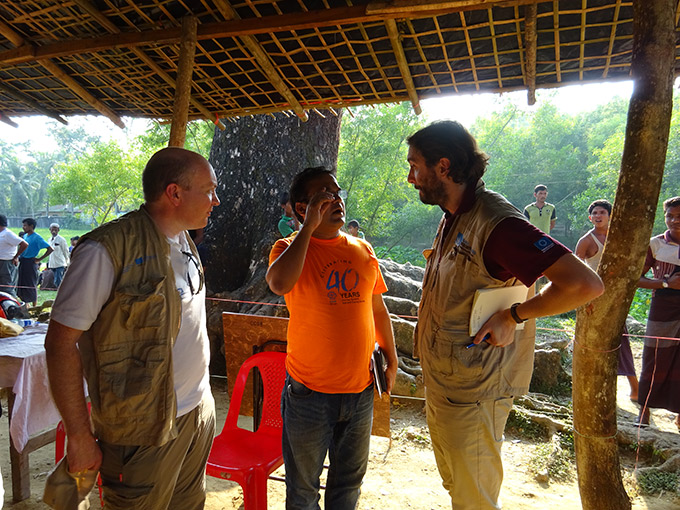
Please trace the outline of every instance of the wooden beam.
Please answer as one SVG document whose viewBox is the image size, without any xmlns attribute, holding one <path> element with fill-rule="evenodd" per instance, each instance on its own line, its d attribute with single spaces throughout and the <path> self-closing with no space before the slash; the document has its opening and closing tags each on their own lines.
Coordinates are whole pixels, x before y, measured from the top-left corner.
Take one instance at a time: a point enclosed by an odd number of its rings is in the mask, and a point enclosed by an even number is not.
<svg viewBox="0 0 680 510">
<path fill-rule="evenodd" d="M 454 12 L 464 10 L 470 10 L 485 9 L 498 6 L 500 7 L 513 6 L 534 1 L 536 0 L 528 0 L 524 2 L 520 0 L 456 0 L 441 1 L 419 0 L 378 0 L 370 2 L 366 8 L 366 14 L 391 14 L 398 13 L 404 15 L 409 15 L 418 14 L 423 12 L 444 11 Z"/>
<path fill-rule="evenodd" d="M 367 13 L 367 5 L 353 6 L 294 13 L 205 24 L 198 26 L 197 41 L 204 40 L 281 32 L 369 22 L 382 22 L 388 19 L 404 18 L 404 12 L 377 12 Z M 177 44 L 181 38 L 181 28 L 171 28 L 140 32 L 123 33 L 92 38 L 72 39 L 38 47 L 27 46 L 0 52 L 0 64 L 6 65 L 30 62 L 40 58 L 53 58 L 120 48 L 129 48 L 147 45 Z M 442 8 L 436 3 L 435 8 L 418 10 L 415 17 L 428 17 L 451 13 L 453 8 Z M 493 6 L 522 5 L 535 2 L 535 0 L 509 0 L 502 2 L 493 2 Z M 489 1 L 478 0 L 476 4 L 468 6 L 461 10 L 468 10 L 489 5 Z"/>
<path fill-rule="evenodd" d="M 416 114 L 420 115 L 422 111 L 417 93 L 401 41 L 400 35 L 395 20 L 391 19 L 385 21 L 392 48 L 396 57 L 398 66 L 413 108 Z"/>
<path fill-rule="evenodd" d="M 238 37 L 241 41 L 251 53 L 256 60 L 262 71 L 274 87 L 286 100 L 292 109 L 300 119 L 305 123 L 308 119 L 307 114 L 288 86 L 285 84 L 284 80 L 280 74 L 275 68 L 268 56 L 257 40 L 253 35 L 245 35 Z M 239 20 L 241 19 L 237 12 L 233 9 L 229 3 L 224 0 L 215 0 L 215 4 L 222 15 L 228 20 Z"/>
<path fill-rule="evenodd" d="M 553 14 L 554 50 L 555 70 L 556 80 L 559 84 L 562 80 L 561 71 L 561 57 L 560 42 L 559 19 L 559 0 L 553 0 Z"/>
<path fill-rule="evenodd" d="M 143 51 L 138 48 L 133 48 L 131 51 L 155 72 L 163 80 L 175 90 L 177 86 L 177 82 L 155 62 Z M 201 103 L 192 96 L 190 99 L 190 103 L 203 114 L 205 118 L 213 122 L 220 130 L 224 130 L 225 126 L 216 114 L 210 111 Z"/>
<path fill-rule="evenodd" d="M 0 82 L 0 91 L 12 97 L 16 100 L 29 106 L 39 113 L 54 119 L 65 125 L 69 125 L 67 121 L 57 113 L 47 109 L 31 98 L 20 92 Z"/>
<path fill-rule="evenodd" d="M 72 91 L 88 104 L 98 111 L 104 116 L 111 120 L 114 124 L 124 130 L 125 125 L 120 117 L 116 113 L 95 97 L 88 91 L 65 72 L 57 65 L 50 60 L 39 60 L 40 64 L 61 81 Z"/>
<path fill-rule="evenodd" d="M 0 35 L 2 35 L 10 41 L 14 46 L 18 47 L 24 44 L 24 39 L 17 33 L 7 24 L 0 20 Z"/>
<path fill-rule="evenodd" d="M 112 34 L 117 34 L 121 33 L 117 26 L 113 23 L 103 14 L 88 0 L 73 0 L 73 2 L 90 15 Z M 147 65 L 163 80 L 174 89 L 176 89 L 176 81 L 157 64 L 144 52 L 138 48 L 132 48 L 131 51 Z M 225 126 L 214 113 L 211 112 L 197 100 L 192 97 L 189 102 L 202 113 L 220 129 L 224 130 Z"/>
<path fill-rule="evenodd" d="M 536 102 L 536 68 L 537 46 L 537 32 L 536 28 L 537 8 L 536 3 L 525 6 L 525 50 L 526 58 L 525 81 L 527 88 L 527 100 L 529 105 L 534 105 Z"/>
<path fill-rule="evenodd" d="M 18 128 L 18 124 L 12 120 L 12 119 L 1 112 L 0 113 L 0 122 L 2 122 L 11 126 L 15 128 Z"/>
<path fill-rule="evenodd" d="M 119 116 L 97 99 L 54 63 L 46 59 L 37 61 L 69 88 L 73 92 L 98 111 L 111 120 L 119 127 L 124 128 L 125 126 Z M 25 44 L 25 40 L 9 26 L 0 20 L 0 32 L 14 44 L 22 48 L 30 47 L 35 48 L 33 44 Z M 63 119 L 59 121 L 67 123 Z"/>
<path fill-rule="evenodd" d="M 174 102 L 174 107 L 169 139 L 169 146 L 184 147 L 186 135 L 186 126 L 188 122 L 188 118 L 189 100 L 191 96 L 191 87 L 195 52 L 197 43 L 196 38 L 198 22 L 197 18 L 193 16 L 185 16 L 182 20 L 182 39 L 178 64 L 177 86 L 175 91 Z"/>
</svg>

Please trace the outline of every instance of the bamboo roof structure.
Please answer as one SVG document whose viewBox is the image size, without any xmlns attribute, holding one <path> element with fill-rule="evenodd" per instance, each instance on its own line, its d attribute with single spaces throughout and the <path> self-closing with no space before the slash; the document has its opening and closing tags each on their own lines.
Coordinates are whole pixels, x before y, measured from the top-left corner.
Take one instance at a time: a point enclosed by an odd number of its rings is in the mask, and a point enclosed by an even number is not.
<svg viewBox="0 0 680 510">
<path fill-rule="evenodd" d="M 577 83 L 629 79 L 633 28 L 632 0 L 555 0 L 534 2 L 526 0 L 393 0 L 389 1 L 347 0 L 5 0 L 0 3 L 0 120 L 11 123 L 12 116 L 45 115 L 64 121 L 63 116 L 101 113 L 122 127 L 121 116 L 172 119 L 184 18 L 191 15 L 197 22 L 190 90 L 189 119 L 205 118 L 215 121 L 262 113 L 289 112 L 304 118 L 309 111 L 408 100 L 419 113 L 421 99 L 450 94 L 527 90 L 530 104 L 536 89 Z"/>
</svg>

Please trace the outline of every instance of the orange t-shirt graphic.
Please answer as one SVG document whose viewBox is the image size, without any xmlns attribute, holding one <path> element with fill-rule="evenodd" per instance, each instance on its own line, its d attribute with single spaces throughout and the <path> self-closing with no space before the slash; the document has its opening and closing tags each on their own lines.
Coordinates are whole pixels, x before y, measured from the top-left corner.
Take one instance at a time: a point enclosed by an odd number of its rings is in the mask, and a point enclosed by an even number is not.
<svg viewBox="0 0 680 510">
<path fill-rule="evenodd" d="M 291 377 L 315 391 L 326 393 L 357 393 L 363 391 L 371 382 L 369 365 L 376 338 L 372 302 L 373 294 L 383 294 L 387 289 L 374 252 L 370 244 L 363 240 L 341 233 L 338 237 L 330 240 L 311 238 L 301 275 L 292 290 L 284 296 L 290 315 L 287 337 L 288 342 L 286 367 Z M 295 235 L 277 241 L 270 252 L 270 264 L 278 258 L 294 239 Z"/>
</svg>

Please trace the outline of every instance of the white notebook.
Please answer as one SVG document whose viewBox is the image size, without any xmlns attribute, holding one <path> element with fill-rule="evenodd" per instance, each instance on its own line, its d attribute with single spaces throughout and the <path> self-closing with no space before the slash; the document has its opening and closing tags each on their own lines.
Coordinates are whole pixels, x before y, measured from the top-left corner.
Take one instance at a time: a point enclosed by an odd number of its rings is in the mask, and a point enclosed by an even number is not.
<svg viewBox="0 0 680 510">
<path fill-rule="evenodd" d="M 529 288 L 521 284 L 516 286 L 502 287 L 479 289 L 475 293 L 469 325 L 469 335 L 474 337 L 484 323 L 495 313 L 498 311 L 509 308 L 512 304 L 526 301 Z M 517 329 L 523 329 L 525 323 L 517 324 Z"/>
</svg>

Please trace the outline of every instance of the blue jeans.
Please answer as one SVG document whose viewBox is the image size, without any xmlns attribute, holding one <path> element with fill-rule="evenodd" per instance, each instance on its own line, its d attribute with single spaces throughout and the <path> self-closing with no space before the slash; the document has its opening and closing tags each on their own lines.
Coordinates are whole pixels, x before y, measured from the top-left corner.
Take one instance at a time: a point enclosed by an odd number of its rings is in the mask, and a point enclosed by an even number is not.
<svg viewBox="0 0 680 510">
<path fill-rule="evenodd" d="M 57 288 L 59 287 L 64 275 L 65 269 L 65 267 L 59 267 L 55 268 L 51 268 L 53 272 L 54 276 L 54 287 Z"/>
<path fill-rule="evenodd" d="M 283 436 L 282 444 L 286 475 L 286 510 L 319 510 L 319 480 L 327 452 L 330 460 L 325 493 L 325 510 L 354 510 L 359 496 L 361 483 L 367 468 L 373 413 L 373 384 L 359 393 L 330 394 L 313 391 L 288 375 L 282 396 Z"/>
</svg>

